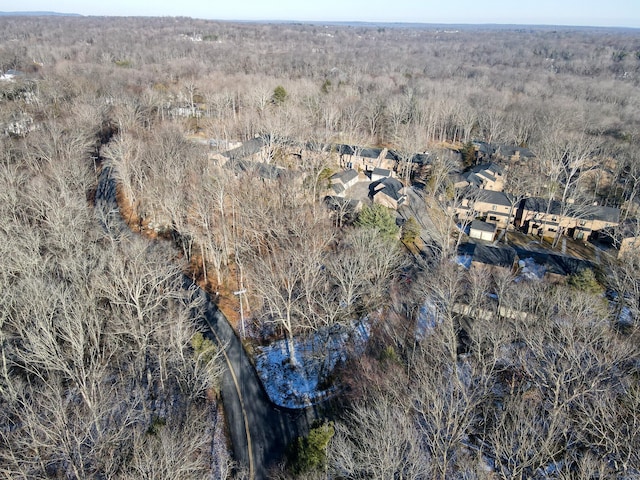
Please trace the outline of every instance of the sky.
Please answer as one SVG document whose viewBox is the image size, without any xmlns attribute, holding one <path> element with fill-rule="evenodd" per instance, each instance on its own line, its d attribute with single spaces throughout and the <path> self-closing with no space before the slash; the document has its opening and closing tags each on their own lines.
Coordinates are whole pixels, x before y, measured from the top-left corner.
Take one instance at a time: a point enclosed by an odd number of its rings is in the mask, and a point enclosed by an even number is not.
<svg viewBox="0 0 640 480">
<path fill-rule="evenodd" d="M 0 11 L 50 11 L 88 15 L 127 16 L 184 16 L 197 18 L 227 20 L 284 20 L 321 22 L 326 21 L 405 22 L 413 23 L 520 24 L 640 27 L 640 0 L 314 0 L 110 0 L 98 2 L 83 0 L 22 0 L 18 3 L 13 0 L 0 0 Z"/>
</svg>

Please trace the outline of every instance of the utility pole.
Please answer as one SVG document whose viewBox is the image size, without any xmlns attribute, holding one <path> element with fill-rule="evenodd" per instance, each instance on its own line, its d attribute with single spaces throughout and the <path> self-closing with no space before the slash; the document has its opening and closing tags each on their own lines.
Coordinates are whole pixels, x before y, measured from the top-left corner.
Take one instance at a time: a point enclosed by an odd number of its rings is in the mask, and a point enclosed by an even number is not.
<svg viewBox="0 0 640 480">
<path fill-rule="evenodd" d="M 242 337 L 244 338 L 246 337 L 243 310 L 242 298 L 241 295 L 246 293 L 246 289 L 243 288 L 243 289 L 236 291 L 233 292 L 233 294 L 238 296 L 239 300 L 240 308 L 241 321 Z"/>
</svg>

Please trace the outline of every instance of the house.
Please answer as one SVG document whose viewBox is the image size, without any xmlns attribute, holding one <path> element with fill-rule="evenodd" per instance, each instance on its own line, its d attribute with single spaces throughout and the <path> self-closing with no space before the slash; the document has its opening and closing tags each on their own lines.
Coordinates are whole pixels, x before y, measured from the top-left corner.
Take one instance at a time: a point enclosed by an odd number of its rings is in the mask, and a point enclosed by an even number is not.
<svg viewBox="0 0 640 480">
<path fill-rule="evenodd" d="M 391 149 L 386 152 L 385 159 L 397 165 L 400 161 L 408 161 L 413 164 L 420 166 L 430 164 L 431 160 L 430 160 L 428 152 L 418 153 L 407 156 L 402 154 L 396 150 Z"/>
<path fill-rule="evenodd" d="M 459 180 L 454 186 L 458 188 L 471 185 L 483 189 L 497 191 L 502 191 L 504 187 L 503 169 L 498 165 L 494 163 L 490 163 L 476 166 L 461 175 Z"/>
<path fill-rule="evenodd" d="M 492 158 L 495 152 L 495 148 L 487 142 L 475 140 L 472 143 L 476 151 L 476 159 L 481 161 L 486 160 Z"/>
<path fill-rule="evenodd" d="M 380 168 L 381 167 L 375 167 L 371 172 L 371 181 L 373 182 L 381 180 L 385 178 L 393 177 L 393 173 L 392 170 Z"/>
<path fill-rule="evenodd" d="M 535 154 L 528 148 L 511 146 L 503 145 L 499 145 L 495 150 L 493 157 L 497 159 L 506 160 L 513 162 L 526 161 L 532 158 L 535 158 Z"/>
<path fill-rule="evenodd" d="M 328 210 L 332 211 L 339 220 L 341 222 L 345 222 L 349 223 L 355 220 L 358 212 L 362 211 L 362 203 L 360 200 L 352 199 L 347 199 L 339 196 L 329 195 L 324 198 L 324 203 Z"/>
<path fill-rule="evenodd" d="M 604 237 L 612 241 L 613 245 L 619 247 L 618 258 L 621 259 L 628 256 L 640 253 L 640 224 L 638 219 L 627 219 L 614 228 L 606 229 L 603 233 Z"/>
<path fill-rule="evenodd" d="M 496 231 L 496 225 L 479 220 L 473 220 L 470 226 L 470 230 L 469 237 L 471 238 L 483 240 L 488 241 L 493 241 L 495 237 Z"/>
<path fill-rule="evenodd" d="M 331 187 L 335 195 L 342 197 L 346 196 L 345 195 L 347 190 L 356 183 L 358 182 L 358 172 L 353 169 L 349 169 L 344 171 L 336 173 L 330 177 Z"/>
<path fill-rule="evenodd" d="M 335 144 L 332 149 L 339 155 L 340 164 L 350 168 L 355 168 L 359 167 L 366 171 L 370 172 L 376 168 L 380 168 L 392 170 L 397 161 L 396 157 L 385 148 L 369 147 L 365 147 L 342 144 Z"/>
<path fill-rule="evenodd" d="M 255 137 L 247 141 L 243 142 L 240 146 L 227 151 L 221 154 L 225 161 L 233 161 L 251 158 L 257 158 L 264 161 L 265 159 L 264 150 L 268 142 L 262 137 Z"/>
<path fill-rule="evenodd" d="M 378 203 L 392 209 L 396 209 L 407 202 L 407 198 L 404 185 L 399 180 L 389 177 L 372 183 L 370 186 L 370 192 L 374 203 Z"/>
<path fill-rule="evenodd" d="M 471 220 L 480 217 L 485 218 L 485 221 L 494 224 L 499 228 L 507 228 L 510 222 L 509 218 L 514 212 L 514 202 L 512 197 L 507 194 L 490 190 L 485 190 L 474 187 L 469 187 L 463 191 L 461 200 L 459 205 L 455 207 L 455 212 L 461 220 Z"/>
<path fill-rule="evenodd" d="M 422 166 L 426 165 L 431 164 L 431 161 L 429 157 L 429 154 L 425 152 L 426 153 L 418 153 L 412 156 L 410 162 Z"/>
<path fill-rule="evenodd" d="M 515 223 L 524 233 L 553 237 L 560 231 L 560 233 L 578 240 L 587 240 L 593 233 L 619 224 L 620 212 L 618 208 L 593 205 L 576 205 L 553 200 L 549 200 L 537 197 L 523 199 L 517 210 Z"/>
<path fill-rule="evenodd" d="M 261 162 L 257 162 L 244 159 L 234 160 L 225 164 L 232 169 L 236 174 L 243 173 L 248 173 L 264 180 L 272 180 L 281 179 L 285 177 L 292 177 L 293 173 L 289 170 L 272 164 Z"/>
<path fill-rule="evenodd" d="M 509 247 L 487 245 L 470 242 L 462 244 L 458 247 L 458 255 L 469 260 L 466 264 L 469 268 L 478 268 L 503 269 L 509 271 L 513 269 L 517 259 L 516 252 L 513 248 Z"/>
</svg>

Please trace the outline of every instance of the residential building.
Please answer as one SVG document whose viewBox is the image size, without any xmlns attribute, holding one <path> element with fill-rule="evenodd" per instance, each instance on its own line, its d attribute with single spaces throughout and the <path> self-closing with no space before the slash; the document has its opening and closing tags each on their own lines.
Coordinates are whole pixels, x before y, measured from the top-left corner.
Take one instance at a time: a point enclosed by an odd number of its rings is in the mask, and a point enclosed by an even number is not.
<svg viewBox="0 0 640 480">
<path fill-rule="evenodd" d="M 358 172 L 353 169 L 349 169 L 341 172 L 336 173 L 330 177 L 331 187 L 333 191 L 334 195 L 344 197 L 348 189 L 356 183 L 358 182 Z"/>
<path fill-rule="evenodd" d="M 392 209 L 396 209 L 407 202 L 407 198 L 404 185 L 399 180 L 388 177 L 371 184 L 370 189 L 372 198 L 374 203 L 378 203 Z"/>
<path fill-rule="evenodd" d="M 393 177 L 393 171 L 389 169 L 384 169 L 379 167 L 375 167 L 371 172 L 371 181 L 373 182 L 381 180 L 385 178 L 388 178 Z"/>
<path fill-rule="evenodd" d="M 337 144 L 334 148 L 340 159 L 340 164 L 348 168 L 360 168 L 365 171 L 371 171 L 377 167 L 393 169 L 393 161 L 387 158 L 388 149 L 384 148 L 362 147 L 343 144 Z"/>
<path fill-rule="evenodd" d="M 503 168 L 494 163 L 478 165 L 460 175 L 460 179 L 455 185 L 456 188 L 471 186 L 487 190 L 498 191 L 503 191 L 504 185 Z"/>
<path fill-rule="evenodd" d="M 516 213 L 515 223 L 524 233 L 552 237 L 559 233 L 579 240 L 587 240 L 595 232 L 618 225 L 620 212 L 617 208 L 594 205 L 577 205 L 535 197 L 523 199 Z"/>
<path fill-rule="evenodd" d="M 466 268 L 488 268 L 491 270 L 499 270 L 512 271 L 516 262 L 516 252 L 513 248 L 500 246 L 496 246 L 470 242 L 462 244 L 458 247 L 458 255 L 467 259 L 461 262 Z"/>
<path fill-rule="evenodd" d="M 495 150 L 493 157 L 497 159 L 503 160 L 507 160 L 513 162 L 527 161 L 528 160 L 535 157 L 535 155 L 531 150 L 527 148 L 504 145 L 499 145 Z"/>
<path fill-rule="evenodd" d="M 463 220 L 471 220 L 477 218 L 482 218 L 489 223 L 495 224 L 497 228 L 506 228 L 510 222 L 509 216 L 515 216 L 515 211 L 513 199 L 505 193 L 480 189 L 476 187 L 468 187 L 462 194 L 460 204 L 455 207 L 455 213 Z"/>
</svg>

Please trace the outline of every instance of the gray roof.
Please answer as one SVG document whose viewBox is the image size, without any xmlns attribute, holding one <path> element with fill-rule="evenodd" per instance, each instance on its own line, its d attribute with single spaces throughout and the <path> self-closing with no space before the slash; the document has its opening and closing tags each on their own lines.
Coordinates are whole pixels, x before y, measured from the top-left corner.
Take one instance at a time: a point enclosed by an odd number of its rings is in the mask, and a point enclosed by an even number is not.
<svg viewBox="0 0 640 480">
<path fill-rule="evenodd" d="M 496 150 L 498 154 L 506 157 L 510 157 L 516 155 L 516 153 L 522 158 L 532 158 L 536 156 L 530 149 L 522 147 L 518 147 L 505 145 L 500 145 Z"/>
<path fill-rule="evenodd" d="M 483 164 L 477 165 L 470 170 L 470 172 L 479 173 L 484 172 L 488 172 L 492 174 L 502 175 L 503 171 L 502 167 L 494 163 L 487 163 Z"/>
<path fill-rule="evenodd" d="M 575 218 L 581 218 L 587 220 L 598 220 L 611 223 L 619 223 L 620 213 L 619 208 L 594 205 L 583 205 L 565 204 L 556 200 L 549 200 L 538 197 L 531 197 L 523 200 L 520 207 L 522 209 L 542 213 L 548 212 L 552 215 L 564 215 Z"/>
<path fill-rule="evenodd" d="M 490 156 L 491 155 L 495 152 L 495 148 L 488 143 L 483 141 L 474 140 L 473 142 L 472 142 L 475 147 L 477 147 L 478 151 L 479 152 L 486 156 Z"/>
<path fill-rule="evenodd" d="M 411 162 L 414 163 L 421 165 L 430 164 L 429 154 L 427 153 L 417 153 L 411 158 Z"/>
<path fill-rule="evenodd" d="M 342 155 L 354 155 L 355 151 L 355 147 L 349 146 L 351 145 L 341 144 L 336 144 L 335 147 L 336 152 Z"/>
<path fill-rule="evenodd" d="M 498 165 L 494 163 L 484 164 L 478 165 L 461 175 L 468 182 L 477 186 L 482 186 L 483 182 L 483 178 L 492 181 L 496 181 L 496 177 L 503 174 L 503 169 Z"/>
<path fill-rule="evenodd" d="M 358 172 L 354 169 L 348 169 L 341 172 L 339 172 L 331 176 L 330 179 L 333 181 L 338 181 L 345 184 L 354 179 L 358 177 Z"/>
<path fill-rule="evenodd" d="M 362 148 L 359 153 L 361 157 L 368 158 L 377 159 L 380 155 L 383 149 L 379 148 Z"/>
<path fill-rule="evenodd" d="M 472 261 L 492 266 L 497 266 L 506 268 L 510 268 L 514 265 L 516 257 L 516 252 L 513 248 L 496 246 L 468 242 L 470 243 L 461 244 L 458 250 L 458 255 L 467 255 L 472 257 Z"/>
<path fill-rule="evenodd" d="M 614 207 L 600 206 L 591 206 L 587 208 L 587 214 L 591 220 L 592 219 L 599 220 L 612 223 L 618 223 L 620 219 L 620 210 Z"/>
<path fill-rule="evenodd" d="M 399 161 L 401 158 L 400 154 L 394 150 L 390 150 L 392 149 L 388 150 L 385 158 L 388 160 Z"/>
<path fill-rule="evenodd" d="M 252 155 L 259 152 L 266 144 L 265 140 L 261 137 L 256 137 L 244 142 L 241 146 L 223 153 L 221 154 L 226 157 L 230 160 L 239 160 Z"/>
<path fill-rule="evenodd" d="M 391 176 L 391 170 L 385 169 L 378 167 L 377 167 L 373 169 L 372 174 L 372 175 Z"/>
<path fill-rule="evenodd" d="M 360 200 L 353 199 L 349 199 L 337 196 L 329 196 L 324 197 L 324 202 L 328 209 L 337 210 L 345 208 L 355 213 L 361 203 Z"/>
<path fill-rule="evenodd" d="M 496 231 L 496 225 L 491 223 L 486 222 L 479 220 L 473 220 L 470 226 L 470 229 L 488 232 L 492 233 Z"/>
<path fill-rule="evenodd" d="M 569 275 L 578 273 L 583 270 L 588 269 L 592 269 L 594 265 L 588 261 L 565 255 L 547 252 L 531 251 L 521 247 L 515 247 L 514 249 L 519 259 L 523 260 L 529 257 L 537 264 L 545 267 L 547 273 L 562 275 Z"/>
<path fill-rule="evenodd" d="M 402 183 L 396 179 L 388 177 L 376 182 L 375 182 L 370 185 L 371 192 L 377 193 L 382 192 L 394 200 L 399 201 L 405 196 L 401 191 L 403 187 Z"/>
<path fill-rule="evenodd" d="M 253 173 L 259 177 L 268 180 L 274 180 L 286 174 L 287 170 L 281 167 L 271 164 L 240 159 L 241 160 L 233 160 L 227 163 L 236 173 L 244 172 Z"/>
<path fill-rule="evenodd" d="M 382 151 L 382 148 L 370 148 L 344 144 L 336 144 L 335 148 L 337 152 L 342 155 L 355 155 L 360 156 L 366 158 L 378 158 Z"/>
<path fill-rule="evenodd" d="M 512 205 L 512 202 L 507 194 L 500 192 L 489 190 L 473 189 L 476 190 L 475 195 L 476 200 L 485 202 L 490 203 L 495 205 L 510 206 Z"/>
<path fill-rule="evenodd" d="M 563 205 L 561 202 L 554 200 L 550 200 L 538 197 L 529 197 L 522 200 L 520 207 L 521 209 L 536 212 L 544 213 L 548 212 L 553 215 L 560 215 L 563 210 Z"/>
</svg>

